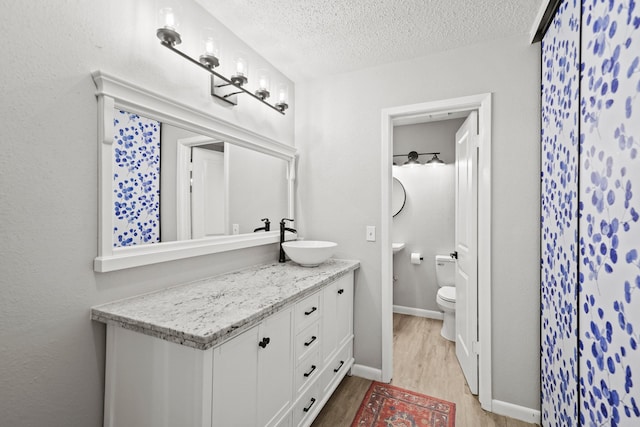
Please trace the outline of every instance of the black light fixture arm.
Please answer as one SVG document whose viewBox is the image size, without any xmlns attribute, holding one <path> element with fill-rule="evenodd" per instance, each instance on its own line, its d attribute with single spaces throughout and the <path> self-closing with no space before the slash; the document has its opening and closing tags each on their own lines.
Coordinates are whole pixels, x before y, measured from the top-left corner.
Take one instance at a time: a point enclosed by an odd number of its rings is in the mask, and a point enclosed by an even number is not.
<svg viewBox="0 0 640 427">
<path fill-rule="evenodd" d="M 238 89 L 238 92 L 228 94 L 224 97 L 228 97 L 234 94 L 244 93 L 249 95 L 253 98 L 257 100 L 278 112 L 284 115 L 284 111 L 265 101 L 258 96 L 241 86 L 236 84 L 230 79 L 220 74 L 213 69 L 203 64 L 197 60 L 177 49 L 175 47 L 172 43 L 162 40 L 160 44 L 192 63 L 207 71 L 214 76 L 225 82 L 224 86 L 231 85 Z M 219 98 L 224 100 L 224 98 L 220 97 Z"/>
<path fill-rule="evenodd" d="M 434 152 L 422 153 L 418 153 L 416 152 L 417 155 L 437 155 L 442 154 L 439 152 Z M 409 156 L 410 153 L 406 153 L 408 154 L 403 154 L 393 155 L 393 157 L 405 157 Z"/>
</svg>

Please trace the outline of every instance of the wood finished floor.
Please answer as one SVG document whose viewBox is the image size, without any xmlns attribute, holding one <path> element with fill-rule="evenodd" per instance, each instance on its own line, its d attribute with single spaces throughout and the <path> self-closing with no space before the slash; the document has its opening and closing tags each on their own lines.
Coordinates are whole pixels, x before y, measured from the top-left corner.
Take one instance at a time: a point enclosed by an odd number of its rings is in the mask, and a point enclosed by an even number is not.
<svg viewBox="0 0 640 427">
<path fill-rule="evenodd" d="M 455 344 L 446 340 L 439 335 L 442 321 L 398 314 L 394 314 L 394 371 L 393 385 L 456 403 L 456 427 L 530 427 L 536 425 L 483 411 L 476 397 L 470 394 L 460 367 L 455 356 Z M 342 382 L 313 423 L 311 427 L 349 427 L 371 382 L 361 378 L 347 376 Z"/>
</svg>

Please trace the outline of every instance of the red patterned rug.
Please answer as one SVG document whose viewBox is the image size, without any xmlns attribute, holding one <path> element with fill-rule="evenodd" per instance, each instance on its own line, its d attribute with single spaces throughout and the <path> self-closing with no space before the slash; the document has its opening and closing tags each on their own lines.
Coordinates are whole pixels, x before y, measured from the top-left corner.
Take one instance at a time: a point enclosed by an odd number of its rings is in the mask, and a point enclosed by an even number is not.
<svg viewBox="0 0 640 427">
<path fill-rule="evenodd" d="M 455 403 L 442 400 L 396 387 L 388 384 L 373 382 L 363 400 L 351 427 L 455 427 Z"/>
</svg>

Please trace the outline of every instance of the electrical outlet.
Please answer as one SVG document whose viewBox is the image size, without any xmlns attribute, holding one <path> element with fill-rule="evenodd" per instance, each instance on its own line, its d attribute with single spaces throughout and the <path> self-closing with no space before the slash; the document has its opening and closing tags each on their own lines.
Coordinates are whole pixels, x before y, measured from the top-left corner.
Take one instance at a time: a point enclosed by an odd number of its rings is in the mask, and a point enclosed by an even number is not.
<svg viewBox="0 0 640 427">
<path fill-rule="evenodd" d="M 239 228 L 239 224 L 233 224 L 232 227 L 232 234 L 234 235 L 238 235 L 240 232 Z"/>
<path fill-rule="evenodd" d="M 371 242 L 375 242 L 376 240 L 376 227 L 374 226 L 367 226 L 366 229 L 366 240 Z"/>
</svg>

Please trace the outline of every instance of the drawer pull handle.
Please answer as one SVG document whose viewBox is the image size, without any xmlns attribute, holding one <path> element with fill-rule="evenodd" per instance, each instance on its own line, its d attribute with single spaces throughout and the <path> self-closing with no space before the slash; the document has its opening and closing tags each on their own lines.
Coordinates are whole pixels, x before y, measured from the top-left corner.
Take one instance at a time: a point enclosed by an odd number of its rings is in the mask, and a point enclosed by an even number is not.
<svg viewBox="0 0 640 427">
<path fill-rule="evenodd" d="M 343 294 L 344 290 L 345 289 L 339 289 L 337 293 L 339 294 Z"/>
<path fill-rule="evenodd" d="M 340 361 L 340 365 L 335 369 L 334 368 L 334 373 L 336 373 L 341 369 L 344 364 L 344 361 Z"/>
<path fill-rule="evenodd" d="M 317 338 L 316 336 L 312 336 L 310 340 L 309 341 L 304 343 L 304 346 L 308 346 L 307 347 L 311 345 Z"/>
<path fill-rule="evenodd" d="M 303 410 L 305 413 L 309 411 L 316 401 L 316 399 L 315 398 L 311 398 L 310 403 L 307 407 L 303 408 Z"/>
<path fill-rule="evenodd" d="M 259 343 L 258 345 L 262 348 L 266 348 L 266 347 L 270 342 L 270 338 L 268 337 L 264 337 Z"/>
<path fill-rule="evenodd" d="M 309 377 L 316 369 L 316 365 L 312 365 L 310 371 L 305 373 L 304 372 L 304 377 Z"/>
<path fill-rule="evenodd" d="M 316 311 L 317 309 L 318 308 L 314 306 L 310 311 L 305 311 L 304 314 L 308 316 L 309 315 Z"/>
</svg>

